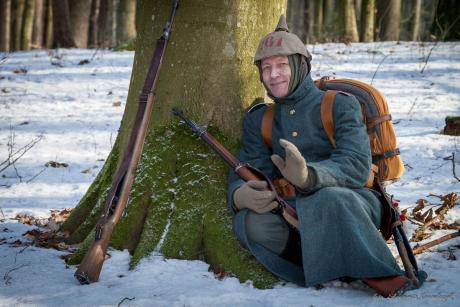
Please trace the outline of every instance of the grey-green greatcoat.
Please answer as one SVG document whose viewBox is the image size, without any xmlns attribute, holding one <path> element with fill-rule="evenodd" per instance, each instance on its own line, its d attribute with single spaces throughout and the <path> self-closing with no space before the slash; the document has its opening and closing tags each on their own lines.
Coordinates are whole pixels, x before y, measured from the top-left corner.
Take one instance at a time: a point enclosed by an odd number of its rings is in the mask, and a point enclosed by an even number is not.
<svg viewBox="0 0 460 307">
<path fill-rule="evenodd" d="M 296 266 L 248 238 L 246 231 L 246 220 L 248 208 L 234 213 L 233 228 L 241 244 L 251 252 L 268 270 L 284 279 L 301 285 L 310 286 L 342 277 L 364 278 L 403 275 L 395 260 L 378 230 L 382 213 L 380 203 L 372 191 L 363 187 L 368 177 L 371 161 L 369 142 L 362 119 L 361 110 L 358 102 L 354 97 L 343 94 L 336 95 L 333 111 L 336 139 L 336 148 L 332 147 L 323 129 L 320 112 L 321 103 L 324 93 L 315 86 L 309 74 L 290 96 L 275 100 L 275 115 L 272 128 L 273 152 L 265 144 L 261 135 L 261 122 L 266 105 L 259 106 L 247 113 L 244 119 L 243 146 L 238 155 L 240 161 L 248 163 L 258 168 L 268 175 L 273 177 L 278 171 L 269 158 L 274 152 L 284 158 L 285 154 L 284 149 L 278 144 L 281 137 L 296 145 L 306 161 L 309 171 L 316 174 L 316 183 L 309 191 L 300 191 L 295 199 L 286 199 L 296 208 L 299 219 L 299 230 L 301 239 L 303 267 Z M 230 205 L 233 201 L 233 192 L 244 182 L 231 172 L 229 176 L 228 199 Z"/>
</svg>

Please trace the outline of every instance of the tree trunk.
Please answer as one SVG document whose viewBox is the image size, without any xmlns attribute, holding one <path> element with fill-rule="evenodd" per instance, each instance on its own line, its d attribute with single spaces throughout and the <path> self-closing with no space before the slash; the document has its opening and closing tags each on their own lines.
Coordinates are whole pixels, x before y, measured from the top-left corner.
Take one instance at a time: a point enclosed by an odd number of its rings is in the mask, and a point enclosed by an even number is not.
<svg viewBox="0 0 460 307">
<path fill-rule="evenodd" d="M 416 41 L 420 40 L 420 34 L 421 14 L 421 0 L 413 0 L 413 6 L 412 11 L 413 9 L 413 15 L 411 19 L 411 26 L 410 30 L 411 38 L 410 36 L 411 41 Z"/>
<path fill-rule="evenodd" d="M 11 20 L 11 0 L 3 0 L 1 1 L 0 2 L 0 51 L 10 51 L 10 36 L 11 26 L 10 28 Z"/>
<path fill-rule="evenodd" d="M 306 41 L 307 30 L 306 32 L 305 17 L 305 0 L 288 0 L 287 5 L 287 11 L 286 15 L 287 19 L 287 23 L 290 31 L 298 36 L 302 41 Z"/>
<path fill-rule="evenodd" d="M 88 47 L 91 48 L 96 48 L 99 46 L 98 39 L 98 25 L 100 6 L 100 1 L 102 0 L 93 0 L 92 3 L 90 17 L 90 21 L 88 37 Z"/>
<path fill-rule="evenodd" d="M 135 22 L 136 12 L 136 0 L 120 0 L 117 11 L 117 45 L 125 43 L 134 38 L 136 34 Z"/>
<path fill-rule="evenodd" d="M 122 249 L 126 248 L 132 253 L 131 268 L 141 259 L 155 250 L 162 252 L 166 257 L 185 259 L 200 259 L 208 262 L 212 267 L 235 275 L 242 281 L 252 279 L 256 287 L 269 287 L 277 280 L 241 248 L 231 230 L 231 217 L 226 208 L 226 166 L 210 149 L 193 136 L 189 129 L 172 118 L 170 111 L 172 105 L 182 107 L 186 114 L 202 124 L 208 125 L 208 129 L 223 143 L 233 150 L 241 132 L 243 110 L 256 98 L 265 95 L 256 67 L 251 63 L 260 38 L 276 27 L 279 15 L 285 12 L 286 5 L 276 0 L 242 0 L 236 1 L 181 1 L 176 17 L 170 41 L 165 55 L 156 91 L 150 131 L 143 148 L 143 153 L 125 215 L 117 225 L 111 240 L 112 247 Z M 171 0 L 156 1 L 142 0 L 138 3 L 139 13 L 136 25 L 138 38 L 128 99 L 116 142 L 102 170 L 61 230 L 69 233 L 68 242 L 86 241 L 78 253 L 74 255 L 72 262 L 78 262 L 84 253 L 85 247 L 95 238 L 91 232 L 104 204 L 106 193 L 129 138 L 137 108 L 138 93 L 143 85 L 156 40 L 161 34 L 170 12 Z"/>
<path fill-rule="evenodd" d="M 380 15 L 381 24 L 380 35 L 380 39 L 384 41 L 395 41 L 399 40 L 400 29 L 401 13 L 401 0 L 390 0 L 385 2 L 380 6 L 384 6 L 380 9 L 381 17 Z"/>
<path fill-rule="evenodd" d="M 336 4 L 334 0 L 326 0 L 324 1 L 323 10 L 323 20 L 324 18 L 323 27 L 323 32 L 327 34 L 328 38 L 333 39 L 335 40 L 339 34 L 337 27 L 338 29 L 337 20 L 339 15 L 336 8 Z"/>
<path fill-rule="evenodd" d="M 72 38 L 71 33 L 70 16 L 69 9 L 69 5 L 67 0 L 52 0 L 53 16 L 53 35 L 54 39 L 53 46 L 56 47 L 67 48 L 76 47 L 75 43 Z"/>
<path fill-rule="evenodd" d="M 69 3 L 70 18 L 71 30 L 71 36 L 76 45 L 77 48 L 87 48 L 88 44 L 88 36 L 90 17 L 91 12 L 92 0 L 70 0 Z"/>
<path fill-rule="evenodd" d="M 315 15 L 315 2 L 317 1 L 311 0 L 307 0 L 306 3 L 306 8 L 304 17 L 306 20 L 306 30 L 307 28 L 306 42 L 309 44 L 314 43 L 316 39 L 315 34 L 315 24 L 316 20 Z"/>
<path fill-rule="evenodd" d="M 45 31 L 45 45 L 48 49 L 52 48 L 53 42 L 53 18 L 52 1 L 54 0 L 47 0 L 46 4 L 46 8 Z"/>
<path fill-rule="evenodd" d="M 45 4 L 44 0 L 35 0 L 35 9 L 33 26 L 32 39 L 32 48 L 42 48 L 43 46 L 44 41 L 45 17 Z"/>
<path fill-rule="evenodd" d="M 11 46 L 10 50 L 20 50 L 21 48 L 21 36 L 23 20 L 23 16 L 25 4 L 25 0 L 14 0 L 13 3 L 12 25 Z"/>
<path fill-rule="evenodd" d="M 22 28 L 21 35 L 21 49 L 24 50 L 30 50 L 31 46 L 32 39 L 33 23 L 34 18 L 35 0 L 26 0 L 26 2 L 24 12 Z"/>
<path fill-rule="evenodd" d="M 98 46 L 104 48 L 110 48 L 114 46 L 114 40 L 112 28 L 113 18 L 114 4 L 114 0 L 100 0 L 100 5 L 98 27 Z"/>
<path fill-rule="evenodd" d="M 362 4 L 363 4 L 362 10 L 361 27 L 361 41 L 364 42 L 373 42 L 374 40 L 374 31 L 375 9 L 375 0 L 363 0 Z"/>
<path fill-rule="evenodd" d="M 315 12 L 316 20 L 315 25 L 316 23 L 315 31 L 315 35 L 317 40 L 322 40 L 323 34 L 323 9 L 324 1 L 322 0 L 317 0 L 315 4 Z"/>
<path fill-rule="evenodd" d="M 342 2 L 343 8 L 344 32 L 344 40 L 347 42 L 357 42 L 359 41 L 359 37 L 357 29 L 356 16 L 353 0 L 346 0 Z"/>
</svg>

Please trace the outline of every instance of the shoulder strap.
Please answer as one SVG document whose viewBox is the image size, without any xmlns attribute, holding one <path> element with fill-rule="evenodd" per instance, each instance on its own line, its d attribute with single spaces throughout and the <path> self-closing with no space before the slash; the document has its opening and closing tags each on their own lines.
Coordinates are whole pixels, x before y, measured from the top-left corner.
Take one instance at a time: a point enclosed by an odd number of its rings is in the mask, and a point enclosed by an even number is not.
<svg viewBox="0 0 460 307">
<path fill-rule="evenodd" d="M 272 129 L 274 117 L 274 109 L 275 109 L 273 104 L 272 104 L 268 106 L 263 115 L 261 126 L 261 133 L 265 144 L 271 149 L 272 147 Z"/>
<path fill-rule="evenodd" d="M 337 93 L 337 91 L 327 90 L 323 98 L 321 106 L 321 118 L 324 129 L 332 146 L 335 148 L 336 147 L 335 136 L 335 130 L 333 118 L 333 104 L 335 96 Z"/>
</svg>

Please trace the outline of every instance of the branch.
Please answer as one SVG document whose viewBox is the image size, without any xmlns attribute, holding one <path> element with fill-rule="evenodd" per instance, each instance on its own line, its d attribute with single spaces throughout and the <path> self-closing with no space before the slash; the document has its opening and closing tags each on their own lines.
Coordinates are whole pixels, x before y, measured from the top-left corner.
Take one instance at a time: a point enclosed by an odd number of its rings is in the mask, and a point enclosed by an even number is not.
<svg viewBox="0 0 460 307">
<path fill-rule="evenodd" d="M 372 77 L 370 84 L 372 85 L 377 72 L 384 61 L 390 54 L 386 54 L 388 55 L 385 55 L 379 64 L 377 68 Z"/>
<path fill-rule="evenodd" d="M 131 301 L 135 299 L 135 297 L 130 298 L 126 297 L 122 299 L 117 306 L 120 307 L 123 302 L 127 300 Z"/>
<path fill-rule="evenodd" d="M 420 246 L 416 246 L 413 250 L 413 254 L 416 255 L 422 253 L 426 250 L 434 246 L 444 242 L 450 239 L 460 236 L 460 229 L 459 231 L 446 235 L 435 240 L 427 243 Z"/>
<path fill-rule="evenodd" d="M 424 70 L 426 67 L 430 57 L 433 50 L 437 45 L 438 43 L 438 39 L 430 50 L 428 55 L 425 60 L 425 63 L 423 67 L 420 72 L 421 73 L 423 74 Z"/>
<path fill-rule="evenodd" d="M 452 162 L 452 169 L 453 175 L 456 180 L 460 182 L 460 178 L 456 175 L 455 164 L 455 151 L 454 153 L 453 151 L 452 156 L 444 158 L 444 160 L 451 160 Z"/>
</svg>

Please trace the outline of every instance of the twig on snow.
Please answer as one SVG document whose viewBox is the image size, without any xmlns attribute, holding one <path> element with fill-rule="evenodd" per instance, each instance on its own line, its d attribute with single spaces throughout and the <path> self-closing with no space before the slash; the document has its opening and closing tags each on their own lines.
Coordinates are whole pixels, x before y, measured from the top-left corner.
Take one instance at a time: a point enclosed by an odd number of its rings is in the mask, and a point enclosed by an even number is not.
<svg viewBox="0 0 460 307">
<path fill-rule="evenodd" d="M 126 297 L 122 299 L 117 306 L 117 307 L 121 306 L 122 303 L 127 300 L 131 301 L 135 299 L 135 297 L 130 298 Z"/>
<path fill-rule="evenodd" d="M 418 246 L 416 246 L 413 250 L 414 255 L 416 255 L 422 253 L 426 250 L 434 246 L 442 243 L 450 239 L 455 238 L 460 236 L 460 229 L 459 231 L 452 233 L 449 234 L 432 241 L 422 245 Z"/>
<path fill-rule="evenodd" d="M 452 162 L 452 169 L 453 175 L 456 180 L 460 182 L 460 178 L 456 175 L 455 164 L 455 152 L 453 152 L 451 156 L 443 158 L 445 159 L 443 160 L 451 160 Z"/>
<path fill-rule="evenodd" d="M 6 285 L 10 285 L 11 283 L 11 281 L 12 277 L 8 275 L 12 272 L 16 270 L 18 270 L 26 266 L 27 266 L 27 264 L 23 264 L 10 270 L 6 272 L 3 278 L 4 280 Z"/>
<path fill-rule="evenodd" d="M 375 79 L 376 74 L 378 71 L 380 67 L 385 60 L 390 54 L 387 54 L 387 56 L 386 54 L 380 62 L 372 77 L 370 84 L 372 85 L 373 83 L 374 77 Z"/>
<path fill-rule="evenodd" d="M 421 73 L 423 74 L 424 70 L 426 67 L 432 52 L 437 45 L 438 43 L 438 42 L 437 40 L 430 50 L 427 57 L 426 57 L 424 65 L 420 72 Z"/>
</svg>

